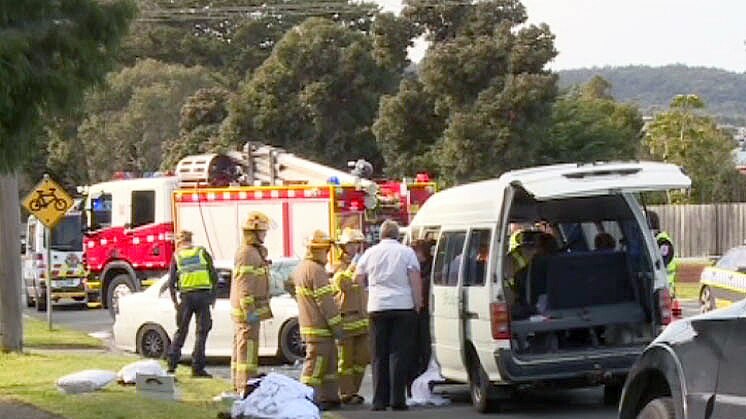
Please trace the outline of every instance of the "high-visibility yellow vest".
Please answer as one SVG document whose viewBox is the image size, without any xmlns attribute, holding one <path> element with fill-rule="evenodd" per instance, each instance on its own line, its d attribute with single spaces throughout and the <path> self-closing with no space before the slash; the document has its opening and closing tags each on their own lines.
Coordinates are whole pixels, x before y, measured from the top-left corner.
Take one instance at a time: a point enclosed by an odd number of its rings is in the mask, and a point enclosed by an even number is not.
<svg viewBox="0 0 746 419">
<path fill-rule="evenodd" d="M 205 256 L 205 250 L 200 247 L 191 247 L 193 248 L 178 249 L 174 256 L 176 259 L 179 290 L 186 291 L 212 288 L 207 260 Z"/>
</svg>

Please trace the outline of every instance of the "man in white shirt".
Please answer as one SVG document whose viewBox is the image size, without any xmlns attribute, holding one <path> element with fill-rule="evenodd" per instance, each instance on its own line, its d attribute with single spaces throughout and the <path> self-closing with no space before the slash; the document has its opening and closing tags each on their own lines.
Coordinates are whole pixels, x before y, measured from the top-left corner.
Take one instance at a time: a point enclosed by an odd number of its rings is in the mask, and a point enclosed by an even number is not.
<svg viewBox="0 0 746 419">
<path fill-rule="evenodd" d="M 406 410 L 405 395 L 407 378 L 412 358 L 412 338 L 411 333 L 414 329 L 416 320 L 415 313 L 422 309 L 422 286 L 419 263 L 414 250 L 398 242 L 399 226 L 395 221 L 387 220 L 380 227 L 381 242 L 367 250 L 358 261 L 357 270 L 357 280 L 362 285 L 367 283 L 368 291 L 367 311 L 369 311 L 372 354 L 372 369 L 374 393 L 372 410 L 381 411 L 390 406 L 394 410 Z"/>
</svg>

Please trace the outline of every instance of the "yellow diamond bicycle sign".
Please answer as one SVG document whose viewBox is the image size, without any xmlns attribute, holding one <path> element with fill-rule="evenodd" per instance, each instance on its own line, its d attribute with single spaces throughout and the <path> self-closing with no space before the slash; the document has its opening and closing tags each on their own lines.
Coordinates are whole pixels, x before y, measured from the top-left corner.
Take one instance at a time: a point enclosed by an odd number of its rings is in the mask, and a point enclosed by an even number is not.
<svg viewBox="0 0 746 419">
<path fill-rule="evenodd" d="M 51 229 L 63 218 L 65 214 L 73 205 L 73 198 L 67 194 L 63 188 L 46 175 L 43 180 L 29 193 L 23 201 L 23 206 L 46 226 Z"/>
</svg>

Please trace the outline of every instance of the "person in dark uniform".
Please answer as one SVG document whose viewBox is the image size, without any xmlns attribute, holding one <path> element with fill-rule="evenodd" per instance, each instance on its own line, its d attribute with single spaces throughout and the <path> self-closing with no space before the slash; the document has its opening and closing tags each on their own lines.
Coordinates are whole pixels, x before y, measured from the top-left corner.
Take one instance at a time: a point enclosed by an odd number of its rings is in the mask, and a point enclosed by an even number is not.
<svg viewBox="0 0 746 419">
<path fill-rule="evenodd" d="M 212 325 L 211 308 L 215 303 L 218 278 L 212 259 L 207 250 L 202 247 L 192 245 L 192 233 L 188 231 L 182 231 L 178 234 L 176 242 L 177 248 L 174 254 L 170 268 L 168 287 L 177 312 L 176 316 L 177 330 L 168 354 L 168 373 L 174 373 L 180 359 L 182 348 L 187 335 L 192 316 L 196 315 L 196 338 L 192 356 L 192 377 L 212 378 L 205 370 L 206 361 L 205 348 L 207 337 Z"/>
</svg>

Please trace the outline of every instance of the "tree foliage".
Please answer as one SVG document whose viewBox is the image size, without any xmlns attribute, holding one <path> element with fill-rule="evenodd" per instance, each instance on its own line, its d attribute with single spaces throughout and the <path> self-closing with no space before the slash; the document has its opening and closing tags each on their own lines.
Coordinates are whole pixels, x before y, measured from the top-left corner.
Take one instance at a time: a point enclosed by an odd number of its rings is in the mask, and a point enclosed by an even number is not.
<svg viewBox="0 0 746 419">
<path fill-rule="evenodd" d="M 156 171 L 161 167 L 163 143 L 179 136 L 180 110 L 189 97 L 201 88 L 212 87 L 215 83 L 208 70 L 198 66 L 189 68 L 176 64 L 166 64 L 150 59 L 140 61 L 134 66 L 109 75 L 104 88 L 94 91 L 86 100 L 86 117 L 79 127 L 77 137 L 84 152 L 85 164 L 88 170 L 88 178 L 94 182 L 110 178 L 114 171 L 128 171 L 141 172 Z"/>
<path fill-rule="evenodd" d="M 179 160 L 188 155 L 211 152 L 226 151 L 231 148 L 221 142 L 220 131 L 221 124 L 228 114 L 228 103 L 231 93 L 221 87 L 199 89 L 193 96 L 189 97 L 181 108 L 179 124 L 179 136 L 168 140 L 163 143 L 163 159 L 161 165 L 161 170 L 171 170 L 175 168 Z"/>
<path fill-rule="evenodd" d="M 0 173 L 7 173 L 20 168 L 34 148 L 38 146 L 32 133 L 41 120 L 42 112 L 55 113 L 73 106 L 79 101 L 82 92 L 92 84 L 98 82 L 111 67 L 112 59 L 134 13 L 133 5 L 125 0 L 104 3 L 88 0 L 25 0 L 16 2 L 5 2 L 0 20 L 2 34 L 0 42 L 0 79 L 2 83 L 0 90 Z"/>
<path fill-rule="evenodd" d="M 553 43 L 554 37 L 546 25 L 526 25 L 526 8 L 517 0 L 493 0 L 470 4 L 458 2 L 436 3 L 424 0 L 406 1 L 403 13 L 432 43 L 419 67 L 419 81 L 405 81 L 397 95 L 383 100 L 373 129 L 387 162 L 389 174 L 399 176 L 434 165 L 445 182 L 456 183 L 496 176 L 504 171 L 538 162 L 539 143 L 536 139 L 549 121 L 552 103 L 556 94 L 556 77 L 544 67 L 556 54 Z M 423 166 L 406 167 L 405 162 L 415 162 Z"/>
<path fill-rule="evenodd" d="M 379 163 L 379 154 L 370 128 L 376 113 L 380 96 L 395 89 L 401 71 L 406 65 L 404 52 L 411 41 L 403 34 L 407 28 L 392 15 L 384 15 L 375 21 L 369 34 L 351 29 L 327 19 L 311 18 L 288 32 L 275 48 L 272 54 L 241 87 L 237 96 L 231 103 L 229 116 L 224 126 L 224 137 L 227 143 L 239 146 L 249 139 L 284 147 L 312 159 L 343 168 L 347 160 L 360 157 Z M 391 33 L 386 29 L 394 27 Z"/>
<path fill-rule="evenodd" d="M 378 7 L 371 3 L 351 3 L 346 0 L 337 0 L 290 2 L 279 0 L 192 0 L 175 2 L 171 0 L 138 0 L 141 19 L 135 24 L 131 35 L 125 41 L 120 60 L 127 65 L 133 65 L 137 59 L 151 58 L 168 63 L 182 64 L 188 66 L 199 65 L 221 73 L 232 88 L 268 58 L 277 42 L 283 37 L 286 31 L 313 16 L 329 18 L 350 28 L 368 32 Z"/>
<path fill-rule="evenodd" d="M 616 102 L 610 95 L 612 85 L 598 76 L 579 89 L 572 90 L 557 100 L 552 109 L 552 123 L 547 136 L 547 142 L 543 150 L 545 163 L 570 162 L 586 162 L 635 159 L 639 154 L 643 121 L 637 107 Z"/>
<path fill-rule="evenodd" d="M 704 114 L 705 104 L 697 95 L 678 95 L 672 100 L 668 111 L 657 115 L 649 126 L 644 140 L 646 149 L 650 156 L 656 159 L 677 164 L 683 167 L 692 179 L 691 193 L 687 196 L 679 196 L 678 199 L 684 202 L 703 203 L 729 201 L 737 197 L 733 195 L 742 192 L 744 182 L 736 170 L 731 151 L 737 146 L 733 138 L 718 128 L 714 119 Z"/>
<path fill-rule="evenodd" d="M 612 93 L 619 101 L 633 103 L 638 106 L 645 115 L 651 114 L 666 110 L 671 98 L 680 94 L 694 93 L 708 103 L 708 111 L 721 122 L 746 125 L 746 75 L 713 68 L 697 67 L 690 67 L 683 65 L 670 65 L 661 67 L 635 66 L 590 68 L 559 71 L 560 87 L 565 87 L 582 84 L 597 75 L 609 81 L 613 86 Z"/>
</svg>

